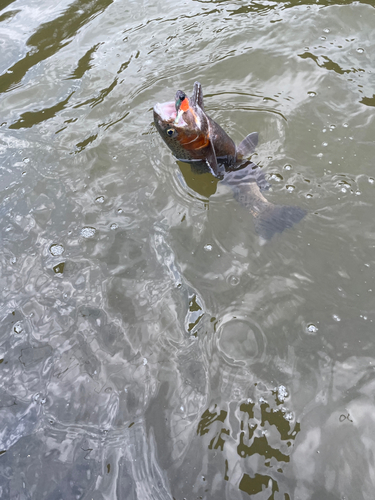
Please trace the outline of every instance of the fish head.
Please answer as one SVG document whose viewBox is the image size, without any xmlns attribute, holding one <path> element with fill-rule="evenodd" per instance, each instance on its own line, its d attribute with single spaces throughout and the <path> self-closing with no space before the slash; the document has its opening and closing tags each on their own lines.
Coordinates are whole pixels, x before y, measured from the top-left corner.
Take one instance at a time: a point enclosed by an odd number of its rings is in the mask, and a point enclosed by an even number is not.
<svg viewBox="0 0 375 500">
<path fill-rule="evenodd" d="M 154 120 L 157 130 L 176 158 L 187 161 L 204 160 L 205 156 L 204 148 L 208 147 L 209 141 L 209 126 L 208 119 L 203 110 L 193 99 L 189 99 L 183 91 L 177 91 L 175 101 L 156 104 L 153 109 Z"/>
</svg>

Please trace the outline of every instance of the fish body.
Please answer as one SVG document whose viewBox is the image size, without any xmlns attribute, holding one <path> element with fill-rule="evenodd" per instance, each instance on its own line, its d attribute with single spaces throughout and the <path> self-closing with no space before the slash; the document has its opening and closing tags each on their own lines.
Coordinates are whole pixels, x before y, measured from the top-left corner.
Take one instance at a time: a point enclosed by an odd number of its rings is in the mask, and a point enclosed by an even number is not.
<svg viewBox="0 0 375 500">
<path fill-rule="evenodd" d="M 192 163 L 197 162 L 206 163 L 207 170 L 217 177 L 223 178 L 226 171 L 230 170 L 244 158 L 253 152 L 258 142 L 258 133 L 253 133 L 246 137 L 237 149 L 234 142 L 222 128 L 204 112 L 203 95 L 202 88 L 199 82 L 195 82 L 193 94 L 190 99 L 181 91 L 177 91 L 175 101 L 161 104 L 156 104 L 154 108 L 154 121 L 157 129 L 164 141 L 178 160 Z M 181 99 L 181 93 L 188 104 L 185 109 L 181 109 L 181 104 L 175 105 Z"/>
<path fill-rule="evenodd" d="M 232 188 L 235 198 L 243 205 L 249 209 L 254 218 L 256 231 L 265 239 L 270 239 L 276 232 L 280 232 L 298 222 L 304 217 L 306 211 L 298 207 L 280 206 L 270 203 L 262 194 L 259 186 L 254 178 L 253 171 L 257 166 L 246 159 L 253 153 L 258 142 L 258 134 L 254 132 L 250 134 L 236 147 L 235 143 L 221 127 L 205 113 L 202 88 L 199 82 L 195 82 L 192 96 L 189 99 L 183 91 L 177 91 L 174 101 L 155 105 L 153 110 L 154 122 L 159 133 L 176 158 L 181 161 L 190 163 L 196 166 L 196 170 L 202 172 L 210 172 Z"/>
</svg>

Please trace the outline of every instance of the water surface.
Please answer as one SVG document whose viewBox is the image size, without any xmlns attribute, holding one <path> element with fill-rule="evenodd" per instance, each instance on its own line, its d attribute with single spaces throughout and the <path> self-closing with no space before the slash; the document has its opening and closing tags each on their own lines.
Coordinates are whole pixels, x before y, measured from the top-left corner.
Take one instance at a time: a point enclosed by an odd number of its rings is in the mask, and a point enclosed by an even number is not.
<svg viewBox="0 0 375 500">
<path fill-rule="evenodd" d="M 193 1 L 176 2 L 98 1 L 57 2 L 16 0 L 3 3 L 0 12 L 0 155 L 1 251 L 0 356 L 0 497 L 6 499 L 175 499 L 372 500 L 375 483 L 374 448 L 374 318 L 374 259 L 375 132 L 374 45 L 375 13 L 373 2 Z M 273 187 L 264 194 L 272 203 L 301 206 L 309 213 L 300 223 L 266 243 L 256 235 L 251 214 L 235 200 L 230 189 L 207 174 L 198 175 L 172 157 L 152 125 L 152 105 L 172 99 L 177 88 L 190 93 L 195 80 L 202 82 L 206 110 L 238 144 L 247 133 L 258 130 L 260 139 L 254 158 Z"/>
</svg>

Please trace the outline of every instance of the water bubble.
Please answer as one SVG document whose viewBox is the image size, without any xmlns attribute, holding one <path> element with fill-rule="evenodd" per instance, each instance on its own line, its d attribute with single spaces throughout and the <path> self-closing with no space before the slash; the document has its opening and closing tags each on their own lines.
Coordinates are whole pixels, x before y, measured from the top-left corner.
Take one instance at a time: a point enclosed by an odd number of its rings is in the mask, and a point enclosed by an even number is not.
<svg viewBox="0 0 375 500">
<path fill-rule="evenodd" d="M 118 228 L 118 224 L 117 223 L 113 223 L 110 225 L 110 229 L 113 230 L 117 229 Z"/>
<path fill-rule="evenodd" d="M 318 329 L 315 324 L 309 324 L 307 327 L 307 332 L 310 333 L 315 333 L 319 330 Z"/>
<path fill-rule="evenodd" d="M 143 364 L 144 366 L 147 365 L 148 361 L 147 358 L 143 358 Z"/>
<path fill-rule="evenodd" d="M 360 47 L 355 50 L 359 53 L 364 53 L 364 49 Z"/>
<path fill-rule="evenodd" d="M 306 193 L 306 198 L 310 198 L 309 199 L 313 197 L 314 196 L 310 193 L 308 193 L 307 195 Z"/>
<path fill-rule="evenodd" d="M 283 180 L 283 179 L 282 175 L 281 175 L 277 173 L 272 173 L 270 176 L 270 180 L 272 180 L 278 182 L 284 181 Z"/>
<path fill-rule="evenodd" d="M 228 281 L 231 286 L 237 286 L 239 284 L 240 280 L 237 276 L 231 275 L 230 277 L 229 275 Z"/>
<path fill-rule="evenodd" d="M 330 31 L 330 29 L 328 28 L 324 28 L 323 31 L 325 33 L 329 33 Z"/>
<path fill-rule="evenodd" d="M 336 127 L 336 125 L 332 124 L 329 126 L 330 130 L 334 130 Z"/>
<path fill-rule="evenodd" d="M 291 170 L 292 168 L 292 166 L 288 164 L 284 166 L 284 169 L 287 170 Z"/>
<path fill-rule="evenodd" d="M 16 334 L 20 334 L 23 330 L 23 329 L 20 323 L 16 323 L 14 326 L 14 331 Z"/>
<path fill-rule="evenodd" d="M 100 196 L 96 198 L 95 201 L 96 202 L 101 204 L 104 203 L 105 199 L 104 196 Z"/>
<path fill-rule="evenodd" d="M 92 227 L 83 227 L 80 233 L 83 238 L 90 238 L 94 236 L 95 235 L 96 229 Z"/>
<path fill-rule="evenodd" d="M 311 97 L 315 97 L 317 95 L 316 92 L 310 91 L 306 93 L 309 95 L 307 96 Z"/>
<path fill-rule="evenodd" d="M 328 143 L 327 142 L 323 142 L 322 145 L 324 147 L 328 146 Z"/>
<path fill-rule="evenodd" d="M 63 254 L 64 250 L 65 250 L 63 246 L 59 244 L 52 244 L 49 249 L 50 253 L 54 256 L 58 256 Z"/>
<path fill-rule="evenodd" d="M 343 127 L 348 128 L 349 124 L 348 126 L 348 123 L 344 122 L 346 123 L 343 123 Z"/>
<path fill-rule="evenodd" d="M 370 184 L 374 184 L 375 181 L 373 177 L 372 179 L 371 176 L 368 180 L 368 181 Z"/>
<path fill-rule="evenodd" d="M 212 251 L 212 247 L 213 248 L 211 244 L 208 244 L 204 245 L 204 250 L 208 251 Z"/>
<path fill-rule="evenodd" d="M 293 192 L 295 190 L 295 186 L 291 185 L 287 185 L 286 188 L 288 191 L 289 192 Z"/>
<path fill-rule="evenodd" d="M 25 157 L 25 159 L 24 157 L 22 161 L 25 163 L 29 163 L 30 161 L 31 160 L 27 157 Z"/>
<path fill-rule="evenodd" d="M 277 389 L 277 398 L 281 403 L 285 401 L 285 400 L 288 395 L 288 393 L 285 387 L 286 386 L 280 385 Z"/>
<path fill-rule="evenodd" d="M 120 207 L 117 211 L 118 213 L 122 213 L 122 209 Z"/>
<path fill-rule="evenodd" d="M 338 315 L 334 314 L 332 315 L 334 316 L 332 316 L 335 321 L 340 322 L 341 320 L 341 319 Z"/>
</svg>

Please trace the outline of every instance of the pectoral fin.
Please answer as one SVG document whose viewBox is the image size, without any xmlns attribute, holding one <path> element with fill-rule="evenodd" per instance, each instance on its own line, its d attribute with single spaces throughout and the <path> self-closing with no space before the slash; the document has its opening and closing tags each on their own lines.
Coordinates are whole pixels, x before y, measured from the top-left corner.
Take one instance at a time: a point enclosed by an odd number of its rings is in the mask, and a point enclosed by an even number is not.
<svg viewBox="0 0 375 500">
<path fill-rule="evenodd" d="M 243 140 L 239 145 L 237 149 L 237 157 L 240 158 L 248 158 L 254 151 L 258 143 L 258 134 L 257 132 L 253 132 L 247 136 Z"/>
<path fill-rule="evenodd" d="M 205 149 L 204 150 L 205 156 L 205 160 L 212 174 L 216 177 L 221 179 L 224 175 L 224 167 L 218 164 L 216 154 L 212 143 L 210 139 L 208 147 L 207 145 Z"/>
</svg>

